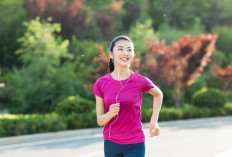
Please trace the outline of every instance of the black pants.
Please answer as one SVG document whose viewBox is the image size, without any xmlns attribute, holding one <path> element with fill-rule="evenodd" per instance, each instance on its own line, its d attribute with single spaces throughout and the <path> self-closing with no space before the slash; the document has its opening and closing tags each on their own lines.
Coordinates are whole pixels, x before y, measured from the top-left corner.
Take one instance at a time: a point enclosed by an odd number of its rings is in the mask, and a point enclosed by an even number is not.
<svg viewBox="0 0 232 157">
<path fill-rule="evenodd" d="M 144 157 L 145 155 L 145 142 L 133 144 L 120 144 L 114 143 L 108 140 L 105 140 L 104 143 L 104 149 L 105 157 Z"/>
</svg>

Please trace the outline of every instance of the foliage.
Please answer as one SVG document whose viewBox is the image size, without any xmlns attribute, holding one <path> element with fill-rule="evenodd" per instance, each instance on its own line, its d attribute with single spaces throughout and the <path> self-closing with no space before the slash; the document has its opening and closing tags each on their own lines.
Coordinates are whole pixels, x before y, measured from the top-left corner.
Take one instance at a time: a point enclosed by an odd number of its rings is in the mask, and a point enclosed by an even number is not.
<svg viewBox="0 0 232 157">
<path fill-rule="evenodd" d="M 203 33 L 204 33 L 204 25 L 201 24 L 201 19 L 198 17 L 195 18 L 195 23 L 190 27 L 189 28 L 184 30 L 169 26 L 168 23 L 165 23 L 161 24 L 158 30 L 158 35 L 161 40 L 164 39 L 167 44 L 173 44 L 171 43 L 182 38 L 187 34 L 192 35 L 197 35 Z"/>
<path fill-rule="evenodd" d="M 37 133 L 53 132 L 56 131 L 66 130 L 66 125 L 63 119 L 56 114 L 52 113 L 53 114 L 40 115 L 42 114 L 21 115 L 23 114 L 17 115 L 13 115 L 9 114 L 0 116 L 0 137 L 11 136 L 21 135 Z"/>
<path fill-rule="evenodd" d="M 77 114 L 67 115 L 62 116 L 55 113 L 48 114 L 44 115 L 39 114 L 21 115 L 14 115 L 10 114 L 0 115 L 0 137 L 20 135 L 27 134 L 37 133 L 50 132 L 59 131 L 69 129 L 75 129 L 93 127 L 97 127 L 96 120 L 96 113 L 92 111 L 86 114 L 81 114 L 78 116 Z M 232 115 L 232 103 L 227 103 L 224 108 L 218 108 L 210 109 L 206 107 L 198 107 L 188 104 L 186 104 L 178 110 L 172 107 L 170 108 L 162 107 L 159 118 L 159 121 L 165 121 L 181 119 L 197 118 L 206 117 L 219 116 Z M 142 122 L 149 122 L 152 114 L 152 108 L 144 109 L 143 107 L 142 114 Z"/>
<path fill-rule="evenodd" d="M 223 81 L 227 81 L 229 87 L 232 87 L 232 64 L 231 64 L 224 68 L 221 68 L 215 64 L 214 63 L 215 75 L 216 75 L 220 77 Z"/>
<path fill-rule="evenodd" d="M 134 25 L 136 26 L 131 27 L 130 31 L 129 36 L 133 42 L 134 43 L 135 51 L 136 52 L 141 52 L 143 55 L 147 50 L 146 42 L 148 39 L 152 39 L 156 37 L 155 36 L 154 32 L 152 28 L 152 22 L 149 18 L 149 20 L 147 20 L 143 23 L 139 23 L 139 22 Z"/>
<path fill-rule="evenodd" d="M 212 31 L 215 32 L 217 32 L 219 36 L 218 40 L 216 44 L 217 49 L 220 50 L 226 54 L 227 57 L 231 52 L 232 54 L 231 42 L 232 44 L 232 28 L 227 26 L 215 26 Z"/>
<path fill-rule="evenodd" d="M 199 107 L 188 104 L 184 104 L 182 108 L 181 109 L 182 113 L 183 111 L 183 119 L 189 119 L 203 117 L 208 117 L 212 116 L 212 112 L 211 109 L 210 109 L 206 107 Z"/>
<path fill-rule="evenodd" d="M 59 114 L 64 117 L 67 124 L 68 129 L 73 129 L 91 127 L 96 126 L 96 114 L 94 111 L 94 105 L 93 101 L 87 100 L 80 97 L 70 96 L 69 96 L 58 103 L 56 107 L 55 112 Z"/>
<path fill-rule="evenodd" d="M 52 24 L 44 22 L 41 23 L 37 17 L 36 19 L 25 23 L 27 27 L 26 31 L 24 36 L 19 39 L 21 47 L 17 52 L 20 56 L 20 58 L 25 65 L 20 69 L 14 69 L 13 74 L 5 77 L 6 88 L 0 93 L 2 98 L 6 97 L 8 101 L 6 101 L 4 105 L 6 108 L 9 103 L 12 107 L 12 109 L 14 105 L 16 108 L 20 107 L 20 110 L 11 110 L 11 113 L 24 112 L 50 112 L 53 108 L 56 103 L 62 98 L 68 94 L 72 94 L 76 92 L 76 86 L 72 86 L 75 78 L 74 72 L 66 69 L 67 64 L 61 64 L 61 59 L 63 60 L 72 58 L 72 55 L 68 53 L 67 48 L 69 43 L 67 40 L 63 41 L 54 34 L 60 31 L 60 24 Z M 12 102 L 11 97 L 15 97 Z M 12 78 L 7 80 L 7 77 Z M 63 92 L 58 91 L 59 89 Z"/>
<path fill-rule="evenodd" d="M 94 103 L 92 101 L 81 98 L 82 97 L 69 96 L 58 103 L 55 109 L 55 112 L 62 115 L 67 115 L 74 114 L 87 113 L 91 112 L 94 108 Z"/>
<path fill-rule="evenodd" d="M 0 29 L 0 67 L 4 69 L 10 69 L 14 66 L 20 66 L 21 62 L 18 60 L 18 56 L 15 54 L 15 50 L 19 48 L 19 45 L 16 40 L 21 36 L 23 35 L 24 29 L 22 25 L 23 21 L 27 20 L 26 13 L 23 9 L 22 7 L 23 5 L 23 1 L 7 0 L 1 0 L 0 3 L 0 11 L 1 9 L 0 16 L 0 24 L 1 22 Z"/>
<path fill-rule="evenodd" d="M 173 91 L 171 89 L 164 86 L 162 86 L 161 91 L 162 89 L 163 97 L 163 101 L 162 106 L 169 107 L 173 107 L 174 105 L 174 101 L 172 93 Z"/>
<path fill-rule="evenodd" d="M 124 16 L 123 14 L 122 20 L 122 24 L 125 30 L 129 30 L 133 24 L 135 24 L 138 19 L 139 18 L 141 13 L 140 12 L 140 8 L 135 4 L 129 4 L 125 5 L 125 10 L 126 12 Z M 134 14 L 131 14 L 132 13 Z"/>
<path fill-rule="evenodd" d="M 232 63 L 231 60 L 232 62 L 232 52 L 231 55 L 227 56 L 223 52 L 216 49 L 215 50 L 212 55 L 211 60 L 212 63 L 215 63 L 221 67 L 225 67 L 231 63 Z"/>
<path fill-rule="evenodd" d="M 169 25 L 179 29 L 184 29 L 189 30 L 187 29 L 191 28 L 194 23 L 194 18 L 197 17 L 201 17 L 203 25 L 205 25 L 206 30 L 209 31 L 216 25 L 218 24 L 231 25 L 231 20 L 232 16 L 230 6 L 232 5 L 232 1 L 228 0 L 214 1 L 216 0 L 187 0 L 189 1 L 182 0 L 178 0 L 172 1 L 174 0 L 154 1 L 150 0 L 149 3 L 149 7 L 148 11 L 151 18 L 154 19 L 154 27 L 155 29 L 159 28 L 160 24 L 166 23 L 166 21 Z"/>
<path fill-rule="evenodd" d="M 193 93 L 199 90 L 204 87 L 207 87 L 207 83 L 204 77 L 202 76 L 201 76 L 197 78 L 192 85 L 188 86 L 183 89 L 184 91 L 183 100 L 181 100 L 185 103 L 191 103 L 192 99 L 192 97 Z"/>
<path fill-rule="evenodd" d="M 97 127 L 96 112 L 94 111 L 92 111 L 88 113 L 75 114 L 62 116 L 65 121 L 67 125 L 67 129 L 75 129 L 86 128 Z"/>
<path fill-rule="evenodd" d="M 203 107 L 214 108 L 220 108 L 224 107 L 226 100 L 225 96 L 217 89 L 207 88 L 202 88 L 202 89 L 197 91 L 193 94 L 192 101 L 195 106 Z"/>
<path fill-rule="evenodd" d="M 195 80 L 202 73 L 204 68 L 210 60 L 209 59 L 213 52 L 215 43 L 217 38 L 217 34 L 208 34 L 206 35 L 202 34 L 196 37 L 187 36 L 187 35 L 183 38 L 174 43 L 170 46 L 166 46 L 165 42 L 157 40 L 155 42 L 151 41 L 148 41 L 148 52 L 146 53 L 145 60 L 141 63 L 148 66 L 148 76 L 153 80 L 159 80 L 159 84 L 173 87 L 175 91 L 173 95 L 177 109 L 179 107 L 179 103 L 182 95 L 182 89 L 183 87 L 191 85 Z"/>
<path fill-rule="evenodd" d="M 25 95 L 24 91 L 22 87 L 22 80 L 19 75 L 15 75 L 12 73 L 7 73 L 2 79 L 5 83 L 6 84 L 5 87 L 0 89 L 0 109 L 4 109 L 5 108 L 9 109 L 11 113 L 21 113 L 25 111 L 27 107 L 28 104 L 27 103 L 25 100 Z"/>
<path fill-rule="evenodd" d="M 26 0 L 25 3 L 25 8 L 27 11 L 30 18 L 33 19 L 38 16 L 43 20 L 45 20 L 49 17 L 52 17 L 53 21 L 59 23 L 61 23 L 62 27 L 62 31 L 61 33 L 63 37 L 67 38 L 71 38 L 71 37 L 74 33 L 78 38 L 83 39 L 85 35 L 86 30 L 86 26 L 85 24 L 87 17 L 87 13 L 85 9 L 85 5 L 83 4 L 83 0 L 74 0 L 70 1 L 62 0 L 48 0 L 50 1 L 44 0 Z"/>
<path fill-rule="evenodd" d="M 232 115 L 232 103 L 227 103 L 225 104 L 225 108 L 226 110 L 228 115 Z"/>
</svg>

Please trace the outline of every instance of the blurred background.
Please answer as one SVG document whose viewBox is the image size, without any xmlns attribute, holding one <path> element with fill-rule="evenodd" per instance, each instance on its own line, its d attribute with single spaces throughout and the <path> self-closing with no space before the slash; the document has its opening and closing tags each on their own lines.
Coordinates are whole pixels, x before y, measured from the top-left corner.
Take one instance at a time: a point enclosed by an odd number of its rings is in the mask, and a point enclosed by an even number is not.
<svg viewBox="0 0 232 157">
<path fill-rule="evenodd" d="M 109 44 L 114 37 L 120 35 L 128 35 L 134 43 L 136 56 L 131 67 L 134 71 L 150 78 L 164 93 L 163 104 L 158 121 L 163 121 L 232 115 L 232 0 L 164 0 L 160 1 L 150 0 L 99 0 L 95 1 L 87 0 L 0 0 L 0 120 L 0 137 L 86 128 L 92 128 L 97 127 L 95 112 L 95 99 L 91 92 L 94 82 L 100 77 L 107 73 Z M 143 122 L 149 122 L 152 111 L 152 97 L 145 93 L 142 108 Z"/>
</svg>

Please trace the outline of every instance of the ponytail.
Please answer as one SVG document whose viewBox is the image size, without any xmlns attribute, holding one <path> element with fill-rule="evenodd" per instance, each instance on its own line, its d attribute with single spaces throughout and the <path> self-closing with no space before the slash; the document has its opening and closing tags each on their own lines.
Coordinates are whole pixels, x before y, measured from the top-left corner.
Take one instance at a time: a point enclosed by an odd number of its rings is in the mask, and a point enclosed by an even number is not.
<svg viewBox="0 0 232 157">
<path fill-rule="evenodd" d="M 114 71 L 114 66 L 113 59 L 111 57 L 110 59 L 108 67 L 109 65 L 109 71 L 112 72 Z"/>
</svg>

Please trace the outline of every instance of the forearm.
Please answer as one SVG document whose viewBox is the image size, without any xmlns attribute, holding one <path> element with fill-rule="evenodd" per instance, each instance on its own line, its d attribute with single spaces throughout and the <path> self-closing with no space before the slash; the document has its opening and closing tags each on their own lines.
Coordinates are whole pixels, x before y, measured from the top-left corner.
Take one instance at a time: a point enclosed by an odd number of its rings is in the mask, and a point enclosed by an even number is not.
<svg viewBox="0 0 232 157">
<path fill-rule="evenodd" d="M 109 112 L 106 113 L 101 115 L 97 115 L 97 121 L 98 125 L 103 126 L 109 122 L 113 117 L 112 114 L 111 116 Z"/>
<path fill-rule="evenodd" d="M 162 104 L 163 98 L 163 94 L 161 93 L 158 95 L 154 96 L 153 103 L 153 113 L 151 117 L 151 122 L 159 121 L 158 120 L 159 114 Z"/>
</svg>

